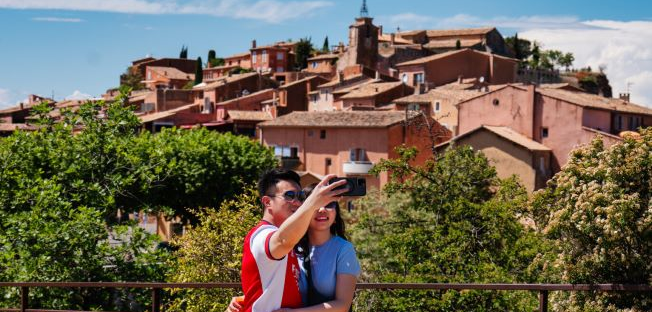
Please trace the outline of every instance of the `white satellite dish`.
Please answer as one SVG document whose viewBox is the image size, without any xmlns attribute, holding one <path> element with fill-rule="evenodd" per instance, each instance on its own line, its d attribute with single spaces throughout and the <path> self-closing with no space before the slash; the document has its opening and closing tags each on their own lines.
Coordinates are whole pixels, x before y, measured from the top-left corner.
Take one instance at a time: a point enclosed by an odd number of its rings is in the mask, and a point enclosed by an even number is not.
<svg viewBox="0 0 652 312">
<path fill-rule="evenodd" d="M 479 82 L 481 83 L 484 83 L 485 79 L 484 76 L 482 76 L 479 78 Z"/>
</svg>

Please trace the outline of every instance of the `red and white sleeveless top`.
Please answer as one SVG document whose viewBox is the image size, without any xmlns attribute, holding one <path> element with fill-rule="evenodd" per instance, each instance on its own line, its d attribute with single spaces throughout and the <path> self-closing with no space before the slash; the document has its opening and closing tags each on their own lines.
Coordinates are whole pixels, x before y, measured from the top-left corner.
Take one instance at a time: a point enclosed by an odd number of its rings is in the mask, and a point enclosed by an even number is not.
<svg viewBox="0 0 652 312">
<path fill-rule="evenodd" d="M 266 221 L 262 221 L 248 233 L 244 241 L 241 277 L 242 288 L 245 296 L 244 307 L 244 312 L 269 312 L 281 308 L 302 308 L 302 301 L 299 289 L 298 282 L 300 275 L 300 270 L 294 250 L 281 259 L 274 259 L 270 252 L 269 241 L 272 235 L 278 228 Z"/>
</svg>

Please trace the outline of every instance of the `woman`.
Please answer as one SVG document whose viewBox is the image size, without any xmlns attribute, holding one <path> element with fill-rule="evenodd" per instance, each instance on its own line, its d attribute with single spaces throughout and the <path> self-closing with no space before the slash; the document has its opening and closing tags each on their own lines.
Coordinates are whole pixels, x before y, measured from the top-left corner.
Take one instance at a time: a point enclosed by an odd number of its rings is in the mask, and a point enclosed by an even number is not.
<svg viewBox="0 0 652 312">
<path fill-rule="evenodd" d="M 295 248 L 301 269 L 301 276 L 299 284 L 305 308 L 295 309 L 281 309 L 274 312 L 292 311 L 297 312 L 324 311 L 350 311 L 357 279 L 360 273 L 360 267 L 352 244 L 345 239 L 345 226 L 340 214 L 339 203 L 332 202 L 316 211 L 306 234 Z M 233 312 L 240 311 L 241 306 L 234 297 L 227 311 Z M 317 184 L 313 184 L 303 189 L 308 196 Z"/>
</svg>

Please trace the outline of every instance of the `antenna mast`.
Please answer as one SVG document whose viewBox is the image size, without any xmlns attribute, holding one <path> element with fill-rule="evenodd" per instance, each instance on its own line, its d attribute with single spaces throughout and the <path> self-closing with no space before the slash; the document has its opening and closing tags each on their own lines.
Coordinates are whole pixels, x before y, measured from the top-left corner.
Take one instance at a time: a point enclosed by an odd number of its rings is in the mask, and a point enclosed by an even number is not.
<svg viewBox="0 0 652 312">
<path fill-rule="evenodd" d="M 362 6 L 360 12 L 360 17 L 369 17 L 369 14 L 368 9 L 366 4 L 366 0 L 363 0 Z"/>
</svg>

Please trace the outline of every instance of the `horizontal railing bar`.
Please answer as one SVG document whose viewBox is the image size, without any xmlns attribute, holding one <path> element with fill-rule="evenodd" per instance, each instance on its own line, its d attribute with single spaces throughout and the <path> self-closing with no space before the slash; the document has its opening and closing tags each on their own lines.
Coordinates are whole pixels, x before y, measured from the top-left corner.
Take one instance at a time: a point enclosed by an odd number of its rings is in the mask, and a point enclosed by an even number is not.
<svg viewBox="0 0 652 312">
<path fill-rule="evenodd" d="M 499 284 L 447 283 L 357 283 L 357 289 L 404 289 L 427 290 L 515 290 L 538 291 L 546 290 L 549 291 L 620 291 L 641 292 L 652 291 L 652 285 L 622 284 Z M 83 288 L 129 288 L 184 289 L 199 289 L 228 288 L 237 289 L 241 287 L 240 283 L 233 282 L 221 283 L 161 283 L 139 282 L 0 282 L 0 287 L 39 287 L 72 288 L 78 287 Z"/>
<path fill-rule="evenodd" d="M 120 312 L 118 311 L 93 311 L 73 310 L 66 310 L 36 309 L 27 309 L 24 311 L 29 312 Z M 21 310 L 20 309 L 0 308 L 0 312 L 18 312 Z"/>
</svg>

